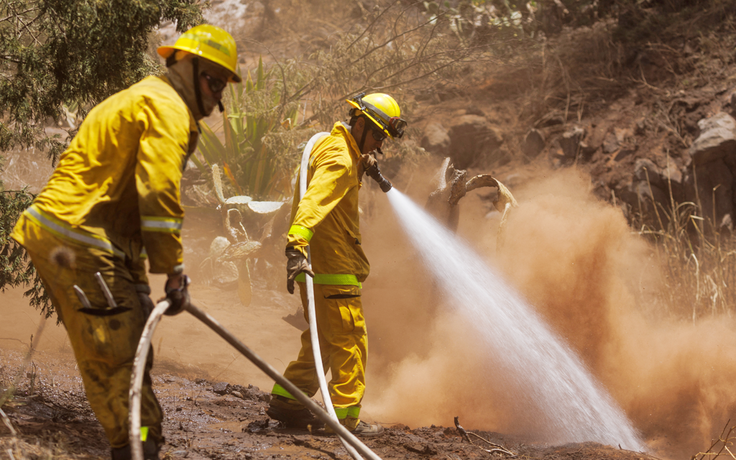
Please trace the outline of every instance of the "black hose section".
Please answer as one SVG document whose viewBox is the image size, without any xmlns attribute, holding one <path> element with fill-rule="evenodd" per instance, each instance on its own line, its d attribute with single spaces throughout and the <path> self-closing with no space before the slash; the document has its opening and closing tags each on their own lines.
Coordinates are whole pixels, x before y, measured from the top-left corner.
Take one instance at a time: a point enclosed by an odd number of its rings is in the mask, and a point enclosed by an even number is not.
<svg viewBox="0 0 736 460">
<path fill-rule="evenodd" d="M 367 134 L 368 130 L 369 130 L 368 125 L 369 121 L 364 116 L 364 126 L 362 136 L 359 145 L 359 149 L 361 154 L 363 153 L 363 149 Z"/>
</svg>

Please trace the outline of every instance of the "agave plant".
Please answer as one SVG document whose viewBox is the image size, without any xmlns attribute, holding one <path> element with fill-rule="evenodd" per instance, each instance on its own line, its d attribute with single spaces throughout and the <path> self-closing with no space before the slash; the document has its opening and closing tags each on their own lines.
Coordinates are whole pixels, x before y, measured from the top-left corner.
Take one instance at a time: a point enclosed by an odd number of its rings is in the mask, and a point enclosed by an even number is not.
<svg viewBox="0 0 736 460">
<path fill-rule="evenodd" d="M 266 71 L 261 59 L 253 79 L 249 71 L 244 83 L 230 84 L 222 117 L 222 133 L 217 132 L 203 121 L 199 145 L 199 156 L 193 155 L 192 160 L 204 175 L 210 177 L 222 217 L 225 235 L 214 240 L 208 257 L 202 262 L 201 271 L 206 279 L 226 289 L 237 287 L 240 300 L 246 307 L 250 302 L 252 290 L 250 260 L 261 245 L 258 241 L 261 226 L 284 204 L 283 199 L 290 194 L 292 172 L 298 159 L 288 141 L 299 134 L 295 128 L 297 120 L 297 104 L 285 104 L 283 90 L 285 83 L 273 77 L 272 71 Z"/>
<path fill-rule="evenodd" d="M 249 71 L 244 83 L 230 85 L 222 120 L 222 139 L 203 121 L 199 148 L 203 161 L 193 155 L 193 161 L 203 173 L 208 173 L 214 164 L 220 165 L 229 185 L 237 195 L 247 195 L 256 200 L 278 200 L 289 194 L 291 173 L 295 159 L 287 157 L 289 149 L 272 139 L 282 137 L 296 126 L 298 114 L 298 103 L 284 104 L 284 82 L 273 76 L 273 70 L 265 70 L 261 59 L 253 79 Z"/>
</svg>

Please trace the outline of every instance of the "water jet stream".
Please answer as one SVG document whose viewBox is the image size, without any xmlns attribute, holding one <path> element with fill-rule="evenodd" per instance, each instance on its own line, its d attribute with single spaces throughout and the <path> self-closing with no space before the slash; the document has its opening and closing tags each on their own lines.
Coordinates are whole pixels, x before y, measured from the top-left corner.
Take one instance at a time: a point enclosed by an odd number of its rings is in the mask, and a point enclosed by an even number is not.
<svg viewBox="0 0 736 460">
<path fill-rule="evenodd" d="M 591 441 L 635 451 L 645 451 L 646 447 L 622 410 L 571 349 L 543 321 L 534 309 L 465 243 L 399 191 L 392 189 L 386 194 L 401 224 L 445 295 L 448 303 L 469 319 L 483 345 L 504 368 L 506 376 L 536 405 L 548 429 L 548 442 L 561 443 Z"/>
</svg>

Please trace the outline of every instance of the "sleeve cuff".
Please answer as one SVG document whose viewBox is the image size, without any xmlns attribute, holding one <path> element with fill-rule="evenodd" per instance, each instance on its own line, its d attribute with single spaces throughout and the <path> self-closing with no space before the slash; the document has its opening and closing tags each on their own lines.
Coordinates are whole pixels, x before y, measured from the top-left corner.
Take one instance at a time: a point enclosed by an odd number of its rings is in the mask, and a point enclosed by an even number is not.
<svg viewBox="0 0 736 460">
<path fill-rule="evenodd" d="M 313 231 L 305 227 L 298 225 L 292 225 L 290 228 L 288 233 L 291 235 L 301 236 L 303 238 L 308 242 L 310 241 L 314 234 Z"/>
</svg>

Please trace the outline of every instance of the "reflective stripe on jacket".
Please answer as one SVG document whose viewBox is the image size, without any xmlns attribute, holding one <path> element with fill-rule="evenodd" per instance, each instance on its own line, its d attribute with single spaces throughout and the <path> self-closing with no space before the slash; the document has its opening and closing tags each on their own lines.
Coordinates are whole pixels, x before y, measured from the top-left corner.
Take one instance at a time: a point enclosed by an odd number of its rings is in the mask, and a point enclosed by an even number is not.
<svg viewBox="0 0 736 460">
<path fill-rule="evenodd" d="M 345 284 L 358 285 L 367 278 L 370 270 L 369 263 L 362 248 L 359 224 L 358 198 L 361 184 L 357 175 L 360 155 L 357 144 L 346 126 L 339 122 L 334 125 L 329 136 L 322 138 L 313 148 L 309 164 L 307 191 L 300 202 L 299 195 L 299 184 L 297 180 L 292 208 L 292 225 L 289 231 L 287 246 L 296 248 L 306 254 L 306 247 L 310 245 L 312 266 L 316 275 L 315 284 Z"/>
<path fill-rule="evenodd" d="M 165 77 L 148 77 L 105 100 L 90 111 L 67 150 L 63 153 L 52 176 L 25 215 L 56 234 L 75 241 L 98 247 L 109 244 L 113 253 L 138 259 L 144 251 L 148 255 L 151 273 L 174 273 L 182 270 L 183 255 L 180 234 L 184 212 L 180 202 L 180 182 L 188 153 L 196 147 L 198 131 L 196 121 L 184 102 Z M 23 245 L 23 234 L 16 228 L 12 237 Z"/>
</svg>

